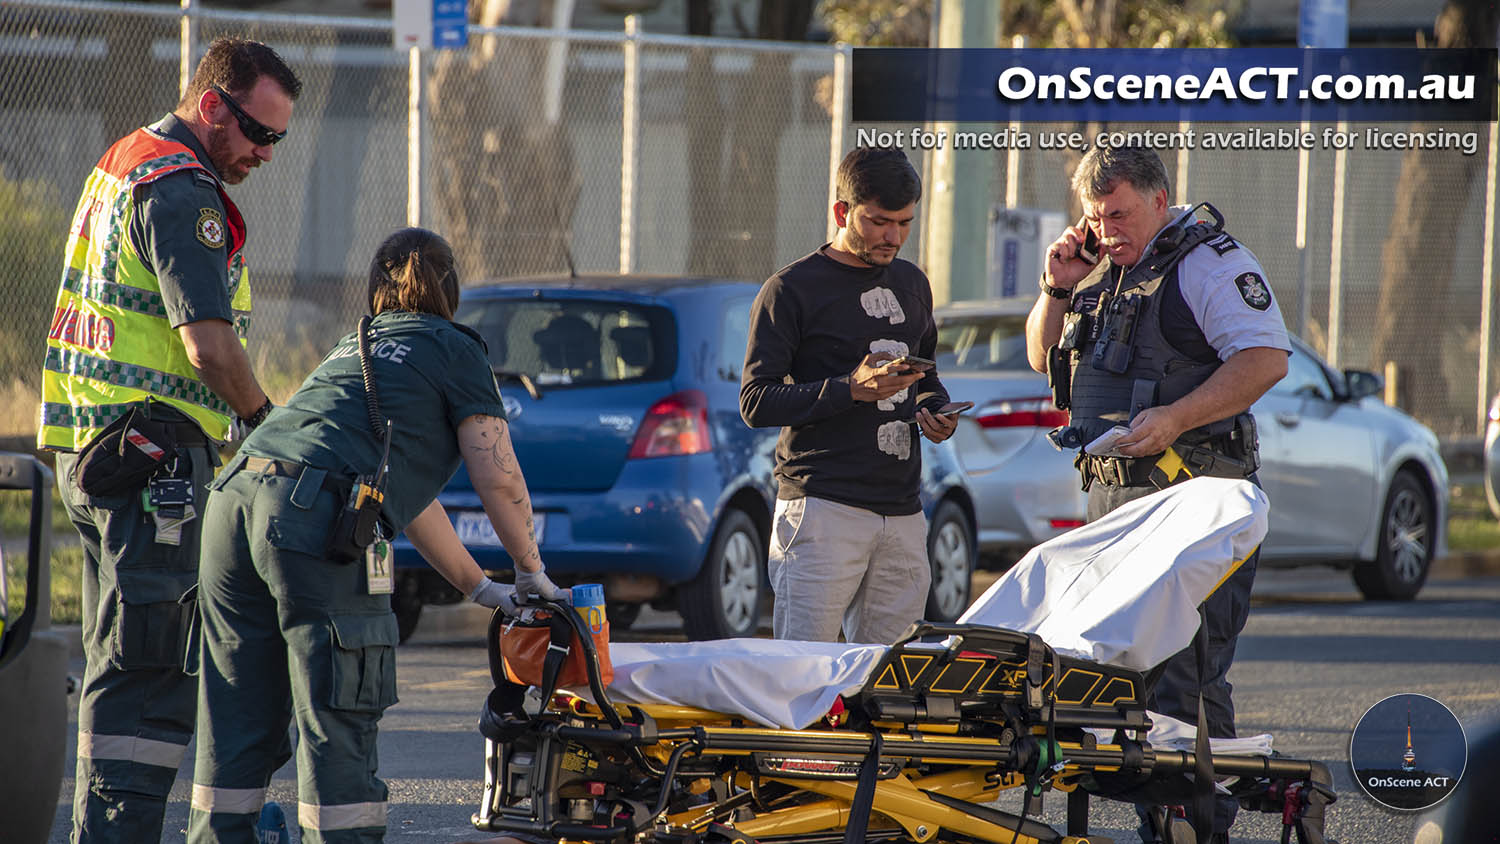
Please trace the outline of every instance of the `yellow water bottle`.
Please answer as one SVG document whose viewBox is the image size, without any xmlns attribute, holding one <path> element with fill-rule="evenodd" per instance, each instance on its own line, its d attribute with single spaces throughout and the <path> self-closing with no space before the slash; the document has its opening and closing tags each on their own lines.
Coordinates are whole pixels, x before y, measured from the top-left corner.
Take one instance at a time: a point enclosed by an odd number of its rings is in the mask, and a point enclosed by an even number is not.
<svg viewBox="0 0 1500 844">
<path fill-rule="evenodd" d="M 575 585 L 571 589 L 572 603 L 575 610 L 588 626 L 591 633 L 597 635 L 602 634 L 606 617 L 604 591 L 601 584 L 592 583 Z"/>
</svg>

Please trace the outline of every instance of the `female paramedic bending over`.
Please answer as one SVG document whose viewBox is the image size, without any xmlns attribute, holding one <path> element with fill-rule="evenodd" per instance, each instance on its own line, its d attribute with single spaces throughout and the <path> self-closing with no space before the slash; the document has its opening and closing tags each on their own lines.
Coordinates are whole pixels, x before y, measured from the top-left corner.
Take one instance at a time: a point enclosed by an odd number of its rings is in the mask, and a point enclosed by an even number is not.
<svg viewBox="0 0 1500 844">
<path fill-rule="evenodd" d="M 274 410 L 212 484 L 203 530 L 199 601 L 203 629 L 196 760 L 188 839 L 193 842 L 255 842 L 255 825 L 271 775 L 291 756 L 286 727 L 294 719 L 297 731 L 298 819 L 304 842 L 380 842 L 385 832 L 388 791 L 376 774 L 377 721 L 397 699 L 394 650 L 399 634 L 381 572 L 362 558 L 348 565 L 329 559 L 330 538 L 354 477 L 376 473 L 384 442 L 372 432 L 354 333 L 336 345 L 285 406 Z M 370 351 L 380 417 L 392 423 L 388 481 L 381 511 L 387 537 L 402 529 L 425 558 L 455 587 L 483 606 L 510 605 L 511 588 L 489 581 L 463 546 L 435 496 L 463 461 L 491 521 L 516 567 L 517 590 L 557 599 L 564 596 L 545 574 L 532 529 L 531 504 L 482 342 L 469 328 L 451 322 L 459 291 L 451 248 L 439 235 L 412 227 L 392 234 L 378 249 L 369 271 Z"/>
</svg>

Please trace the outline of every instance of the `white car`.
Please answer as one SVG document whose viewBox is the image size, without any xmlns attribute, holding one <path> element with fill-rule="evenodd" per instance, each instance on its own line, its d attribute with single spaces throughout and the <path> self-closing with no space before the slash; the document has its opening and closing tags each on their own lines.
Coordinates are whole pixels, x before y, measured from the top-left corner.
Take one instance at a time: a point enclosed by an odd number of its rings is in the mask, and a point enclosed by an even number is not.
<svg viewBox="0 0 1500 844">
<path fill-rule="evenodd" d="M 1272 504 L 1269 532 L 1262 549 L 1261 564 L 1272 568 L 1319 564 L 1351 569 L 1356 586 L 1369 599 L 1411 599 L 1422 588 L 1433 559 L 1447 552 L 1448 474 L 1432 430 L 1380 400 L 1380 377 L 1360 370 L 1333 371 L 1302 342 L 1294 340 L 1288 375 L 1254 405 L 1262 464 L 1258 477 Z M 1053 407 L 1045 377 L 1029 369 L 1025 355 L 1024 324 L 1031 302 L 976 301 L 953 303 L 938 309 L 938 370 L 953 400 L 975 401 L 976 408 L 964 416 L 953 442 L 975 497 L 978 541 L 982 552 L 1021 551 L 1084 521 L 1087 506 L 1070 453 L 1057 452 L 1045 436 L 1068 418 Z"/>
</svg>

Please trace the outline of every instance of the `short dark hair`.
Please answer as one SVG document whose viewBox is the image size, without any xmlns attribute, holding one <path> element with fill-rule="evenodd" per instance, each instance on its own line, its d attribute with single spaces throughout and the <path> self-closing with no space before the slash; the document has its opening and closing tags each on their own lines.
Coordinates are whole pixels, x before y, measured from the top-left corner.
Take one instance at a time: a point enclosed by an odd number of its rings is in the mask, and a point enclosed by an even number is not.
<svg viewBox="0 0 1500 844">
<path fill-rule="evenodd" d="M 856 147 L 844 157 L 839 166 L 836 177 L 836 199 L 853 207 L 873 201 L 884 210 L 898 210 L 919 201 L 922 191 L 920 178 L 904 152 L 897 148 L 875 147 Z"/>
<path fill-rule="evenodd" d="M 386 238 L 377 249 L 369 270 L 368 299 L 371 315 L 392 309 L 434 314 L 451 320 L 457 307 L 460 287 L 453 251 L 445 239 L 430 230 L 412 227 L 400 229 Z"/>
<path fill-rule="evenodd" d="M 1095 200 L 1110 193 L 1123 181 L 1142 193 L 1150 195 L 1159 190 L 1171 191 L 1166 170 L 1160 157 L 1154 150 L 1143 147 L 1115 147 L 1093 146 L 1081 159 L 1072 177 L 1072 189 L 1082 201 Z"/>
<path fill-rule="evenodd" d="M 194 107 L 204 92 L 215 85 L 236 99 L 248 96 L 261 77 L 271 77 L 292 101 L 300 95 L 302 83 L 291 69 L 272 48 L 260 42 L 232 37 L 222 37 L 213 41 L 198 64 L 178 107 L 183 108 Z"/>
</svg>

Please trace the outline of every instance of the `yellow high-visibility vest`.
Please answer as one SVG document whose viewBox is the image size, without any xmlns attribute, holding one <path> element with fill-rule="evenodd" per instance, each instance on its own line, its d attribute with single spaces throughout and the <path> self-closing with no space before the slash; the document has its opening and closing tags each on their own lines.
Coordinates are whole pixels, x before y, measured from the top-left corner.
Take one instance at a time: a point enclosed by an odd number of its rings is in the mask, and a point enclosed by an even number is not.
<svg viewBox="0 0 1500 844">
<path fill-rule="evenodd" d="M 244 345 L 251 307 L 251 292 L 242 252 L 246 234 L 243 219 L 210 168 L 198 160 L 190 147 L 148 128 L 139 129 L 114 144 L 97 163 L 87 181 L 73 220 L 65 252 L 65 266 L 49 331 L 44 366 L 38 447 L 76 452 L 135 403 L 154 398 L 172 405 L 195 420 L 209 438 L 224 440 L 234 415 L 230 407 L 204 384 L 189 361 L 181 336 L 170 324 L 157 277 L 137 253 L 129 235 L 133 188 L 187 168 L 213 175 L 224 209 L 223 217 L 206 208 L 198 223 L 202 239 L 225 241 L 234 329 Z"/>
</svg>

